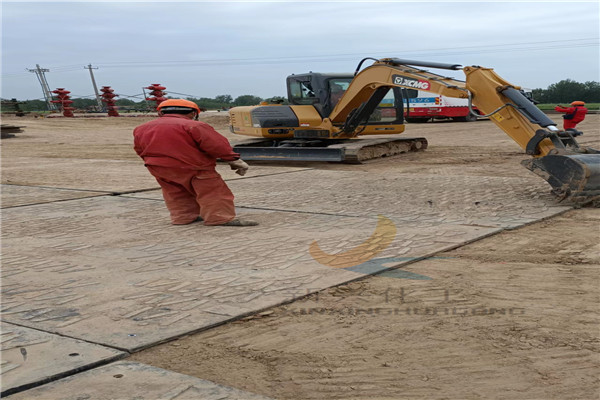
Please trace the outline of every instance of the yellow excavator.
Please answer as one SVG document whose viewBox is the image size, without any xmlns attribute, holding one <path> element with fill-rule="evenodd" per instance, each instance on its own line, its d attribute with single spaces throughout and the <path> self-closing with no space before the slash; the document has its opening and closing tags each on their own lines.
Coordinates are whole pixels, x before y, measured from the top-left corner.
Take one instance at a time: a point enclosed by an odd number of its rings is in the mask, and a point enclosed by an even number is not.
<svg viewBox="0 0 600 400">
<path fill-rule="evenodd" d="M 288 105 L 263 103 L 256 106 L 233 107 L 230 111 L 231 133 L 259 138 L 235 145 L 234 150 L 247 160 L 324 161 L 358 163 L 369 159 L 389 156 L 409 151 L 424 150 L 427 146 L 426 138 L 397 138 L 405 129 L 404 120 L 409 117 L 408 98 L 416 97 L 418 89 L 450 97 L 467 99 L 473 117 L 488 117 L 517 143 L 532 158 L 522 161 L 523 165 L 546 180 L 552 186 L 552 192 L 560 198 L 586 202 L 600 199 L 600 151 L 580 146 L 574 138 L 583 133 L 576 130 L 562 130 L 536 106 L 533 100 L 519 87 L 506 82 L 490 68 L 389 58 L 380 59 L 364 58 L 358 65 L 354 74 L 332 74 L 310 73 L 287 76 Z M 431 69 L 462 70 L 467 78 L 463 81 L 431 72 L 421 67 Z M 375 62 L 361 70 L 363 63 L 369 59 Z M 386 135 L 371 139 L 359 138 L 367 135 Z"/>
</svg>

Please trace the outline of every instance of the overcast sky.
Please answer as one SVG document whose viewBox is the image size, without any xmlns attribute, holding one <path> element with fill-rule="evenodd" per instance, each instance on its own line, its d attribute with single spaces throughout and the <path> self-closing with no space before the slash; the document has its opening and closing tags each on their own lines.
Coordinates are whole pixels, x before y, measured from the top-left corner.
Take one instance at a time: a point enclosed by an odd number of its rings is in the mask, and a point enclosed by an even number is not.
<svg viewBox="0 0 600 400">
<path fill-rule="evenodd" d="M 293 73 L 316 72 L 352 72 L 363 57 L 392 57 L 490 67 L 511 83 L 528 88 L 544 88 L 563 79 L 572 79 L 580 82 L 600 80 L 599 53 L 600 10 L 598 1 L 578 2 L 429 2 L 425 1 L 351 2 L 244 1 L 232 2 L 86 2 L 28 2 L 4 0 L 2 4 L 2 98 L 35 99 L 44 98 L 36 75 L 27 70 L 39 66 L 51 70 L 45 74 L 51 90 L 64 86 L 75 97 L 93 96 L 93 89 L 87 65 L 91 63 L 98 86 L 110 86 L 123 98 L 142 95 L 142 87 L 155 83 L 163 84 L 171 96 L 213 97 L 225 94 L 235 97 L 248 94 L 264 97 L 285 96 L 285 77 Z M 462 78 L 462 72 L 443 71 L 445 75 Z"/>
</svg>

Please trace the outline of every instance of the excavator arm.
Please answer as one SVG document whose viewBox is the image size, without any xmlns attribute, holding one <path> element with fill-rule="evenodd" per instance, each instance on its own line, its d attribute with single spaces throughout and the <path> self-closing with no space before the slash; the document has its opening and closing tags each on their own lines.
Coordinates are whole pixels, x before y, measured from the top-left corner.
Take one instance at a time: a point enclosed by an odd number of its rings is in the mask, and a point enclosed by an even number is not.
<svg viewBox="0 0 600 400">
<path fill-rule="evenodd" d="M 449 97 L 468 98 L 470 107 L 475 106 L 487 116 L 533 158 L 522 162 L 524 166 L 548 181 L 557 197 L 579 200 L 597 200 L 600 195 L 600 155 L 598 150 L 580 147 L 574 137 L 578 132 L 563 131 L 525 96 L 518 86 L 514 86 L 497 75 L 492 69 L 475 66 L 464 67 L 454 64 L 433 63 L 388 58 L 379 60 L 356 74 L 350 85 L 324 124 L 331 124 L 330 130 L 338 134 L 352 137 L 360 133 L 359 125 L 373 112 L 390 87 L 399 87 L 427 91 Z M 416 67 L 423 67 L 452 70 L 462 70 L 467 78 L 463 81 L 442 76 Z"/>
<path fill-rule="evenodd" d="M 358 113 L 366 116 L 376 108 L 383 95 L 392 87 L 399 87 L 413 89 L 424 90 L 450 97 L 468 98 L 468 92 L 463 82 L 452 78 L 442 76 L 428 71 L 415 68 L 401 63 L 412 61 L 393 59 L 383 59 L 357 73 L 348 88 L 331 113 L 328 119 L 335 125 L 343 122 L 346 127 L 345 131 L 348 132 L 350 127 L 349 118 L 359 120 Z M 446 69 L 460 69 L 459 65 L 428 63 L 428 65 Z"/>
</svg>

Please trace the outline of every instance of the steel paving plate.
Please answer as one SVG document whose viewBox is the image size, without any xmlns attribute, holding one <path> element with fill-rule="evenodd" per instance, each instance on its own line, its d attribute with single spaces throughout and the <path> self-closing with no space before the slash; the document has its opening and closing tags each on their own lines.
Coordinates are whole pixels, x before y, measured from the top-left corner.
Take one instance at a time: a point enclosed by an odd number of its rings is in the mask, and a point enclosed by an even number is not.
<svg viewBox="0 0 600 400">
<path fill-rule="evenodd" d="M 524 178 L 457 175 L 418 174 L 392 174 L 385 176 L 371 174 L 367 172 L 354 172 L 319 170 L 311 170 L 296 174 L 289 174 L 229 183 L 238 204 L 246 207 L 328 213 L 351 216 L 366 216 L 381 214 L 406 223 L 417 222 L 423 226 L 430 226 L 442 223 L 451 223 L 459 225 L 479 225 L 512 228 L 558 214 L 572 208 L 561 204 L 549 193 L 550 186 L 535 176 Z M 154 193 L 144 193 L 139 196 L 149 196 Z"/>
<path fill-rule="evenodd" d="M 158 187 L 156 182 L 139 161 L 95 159 L 49 158 L 16 157 L 11 159 L 11 163 L 4 163 L 2 167 L 2 182 L 27 186 L 39 186 L 81 190 L 92 190 L 110 192 L 119 192 Z"/>
<path fill-rule="evenodd" d="M 141 399 L 182 400 L 268 400 L 268 398 L 197 378 L 134 362 L 120 361 L 69 377 L 11 396 L 10 400 L 49 399 L 73 400 L 92 399 L 108 399 L 131 400 Z"/>
<path fill-rule="evenodd" d="M 17 391 L 66 376 L 75 372 L 94 367 L 101 363 L 106 363 L 125 356 L 127 354 L 117 350 L 81 341 L 6 323 L 2 323 L 0 337 L 2 345 L 0 374 L 2 382 L 2 395 L 6 395 Z"/>
<path fill-rule="evenodd" d="M 11 159 L 11 163 L 4 163 L 2 167 L 2 183 L 16 184 L 26 186 L 39 186 L 81 190 L 92 190 L 119 193 L 159 187 L 154 178 L 148 173 L 141 160 L 137 161 L 94 159 L 76 159 L 16 157 Z M 242 179 L 259 176 L 284 173 L 304 170 L 308 168 L 259 166 L 255 167 L 244 177 L 237 175 L 227 164 L 221 163 L 216 168 L 225 180 Z"/>
<path fill-rule="evenodd" d="M 1 207 L 4 208 L 27 205 L 74 199 L 106 195 L 108 193 L 89 191 L 82 191 L 66 189 L 60 189 L 45 187 L 37 187 L 14 185 L 1 185 L 0 189 Z"/>
<path fill-rule="evenodd" d="M 513 228 L 549 217 L 572 208 L 561 204 L 549 193 L 549 186 L 538 179 L 503 177 L 420 174 L 404 174 L 372 180 L 368 172 L 356 172 L 312 170 L 299 173 L 265 178 L 258 177 L 250 182 L 231 182 L 230 187 L 236 196 L 237 204 L 250 208 L 268 209 L 289 211 L 317 212 L 348 216 L 371 216 L 377 214 L 393 216 L 395 221 L 418 223 L 428 226 L 445 223 Z M 127 196 L 157 200 L 162 200 L 161 190 L 129 194 Z M 303 185 L 308 180 L 311 185 Z M 299 185 L 303 189 L 298 192 Z"/>
<path fill-rule="evenodd" d="M 101 197 L 6 209 L 3 214 L 2 320 L 132 351 L 208 327 L 347 281 L 472 241 L 500 230 L 496 228 L 451 224 L 439 220 L 427 223 L 391 219 L 383 226 L 377 216 L 354 217 L 244 209 L 241 215 L 261 222 L 259 227 L 206 227 L 200 224 L 171 226 L 163 202 L 121 197 Z M 323 254 L 314 256 L 315 242 Z"/>
</svg>

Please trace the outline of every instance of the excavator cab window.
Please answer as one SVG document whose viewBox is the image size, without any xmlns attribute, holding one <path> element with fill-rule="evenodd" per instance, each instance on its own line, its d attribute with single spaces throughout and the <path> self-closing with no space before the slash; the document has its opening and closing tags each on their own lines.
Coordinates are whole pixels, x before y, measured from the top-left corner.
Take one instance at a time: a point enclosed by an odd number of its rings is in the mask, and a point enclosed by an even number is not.
<svg viewBox="0 0 600 400">
<path fill-rule="evenodd" d="M 319 102 L 318 98 L 315 94 L 311 82 L 307 80 L 294 79 L 289 82 L 289 88 L 291 99 L 290 99 L 292 104 L 301 105 L 311 105 Z"/>
<path fill-rule="evenodd" d="M 348 88 L 352 79 L 331 79 L 328 81 L 329 91 L 329 100 L 332 108 L 334 107 L 344 94 Z"/>
</svg>

